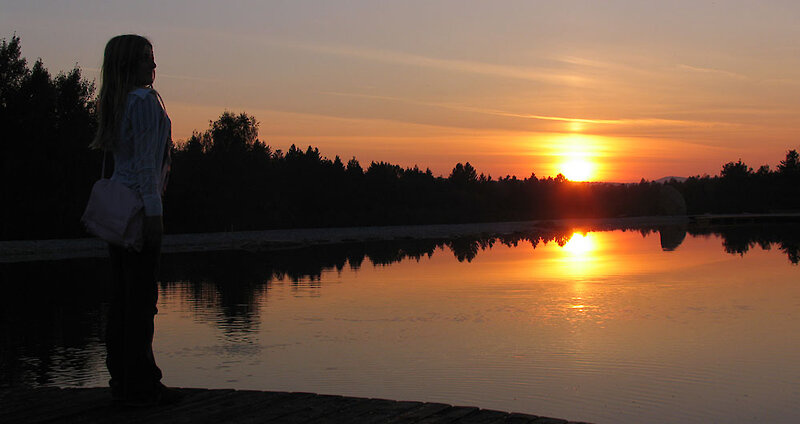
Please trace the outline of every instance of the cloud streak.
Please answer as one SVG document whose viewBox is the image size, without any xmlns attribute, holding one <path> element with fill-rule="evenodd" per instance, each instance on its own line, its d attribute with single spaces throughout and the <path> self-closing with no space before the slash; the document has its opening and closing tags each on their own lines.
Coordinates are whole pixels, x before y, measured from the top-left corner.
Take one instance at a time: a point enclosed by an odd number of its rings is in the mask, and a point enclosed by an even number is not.
<svg viewBox="0 0 800 424">
<path fill-rule="evenodd" d="M 231 81 L 224 79 L 216 78 L 200 77 L 185 75 L 180 75 L 165 73 L 160 72 L 156 71 L 156 78 L 164 78 L 181 80 L 202 82 L 221 83 L 228 83 Z M 80 68 L 100 75 L 101 69 L 97 68 L 90 67 Z"/>
<path fill-rule="evenodd" d="M 353 93 L 333 92 L 327 91 L 322 94 L 390 101 L 441 108 L 458 111 L 483 114 L 496 116 L 548 121 L 557 121 L 571 123 L 629 126 L 669 126 L 692 127 L 725 126 L 737 126 L 735 124 L 724 122 L 685 120 L 658 118 L 635 118 L 613 119 L 598 119 L 516 113 L 495 109 L 456 105 L 445 103 L 414 100 L 398 97 Z"/>
<path fill-rule="evenodd" d="M 748 78 L 744 75 L 724 70 L 709 68 L 693 66 L 684 64 L 678 64 L 677 67 L 681 69 L 699 73 L 712 74 L 720 75 L 736 79 L 746 79 Z"/>
<path fill-rule="evenodd" d="M 588 82 L 587 78 L 574 74 L 566 74 L 557 70 L 539 67 L 522 67 L 463 60 L 438 58 L 402 52 L 337 45 L 327 45 L 290 42 L 266 41 L 271 45 L 278 47 L 298 49 L 331 55 L 342 56 L 386 63 L 421 67 L 456 72 L 477 74 L 498 77 L 570 85 L 583 84 Z"/>
</svg>

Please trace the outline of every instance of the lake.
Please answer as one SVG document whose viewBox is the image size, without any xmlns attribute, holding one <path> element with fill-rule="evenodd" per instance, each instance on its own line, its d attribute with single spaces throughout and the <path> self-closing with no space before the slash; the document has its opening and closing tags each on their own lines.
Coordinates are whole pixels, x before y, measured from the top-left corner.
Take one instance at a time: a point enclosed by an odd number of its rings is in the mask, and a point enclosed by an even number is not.
<svg viewBox="0 0 800 424">
<path fill-rule="evenodd" d="M 231 252 L 164 255 L 154 348 L 166 384 L 174 386 L 294 391 L 450 403 L 602 423 L 800 422 L 800 267 L 798 263 L 798 225 L 703 228 L 670 227 L 601 231 L 562 229 L 544 235 L 514 234 L 499 237 L 350 244 L 265 253 Z M 107 383 L 102 336 L 107 298 L 105 285 L 106 261 L 99 259 L 4 264 L 0 269 L 6 291 L 2 301 L 0 386 L 103 386 Z"/>
</svg>

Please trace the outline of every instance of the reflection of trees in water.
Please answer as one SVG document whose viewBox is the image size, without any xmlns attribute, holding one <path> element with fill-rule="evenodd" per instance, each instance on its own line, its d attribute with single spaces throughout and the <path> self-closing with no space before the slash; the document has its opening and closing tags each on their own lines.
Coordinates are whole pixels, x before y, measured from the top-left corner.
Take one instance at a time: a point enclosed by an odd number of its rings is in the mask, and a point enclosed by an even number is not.
<svg viewBox="0 0 800 424">
<path fill-rule="evenodd" d="M 0 279 L 3 283 L 3 294 L 0 298 L 0 387 L 58 384 L 70 383 L 70 375 L 97 375 L 104 367 L 104 335 L 107 292 L 105 278 L 108 274 L 108 261 L 104 259 L 85 259 L 81 260 L 8 264 L 0 265 Z"/>
<path fill-rule="evenodd" d="M 550 242 L 555 242 L 562 248 L 571 238 L 574 233 L 574 229 L 557 229 L 534 233 L 532 232 L 528 233 L 522 232 L 510 234 L 494 236 L 477 237 L 462 237 L 443 242 L 439 247 L 448 247 L 459 262 L 465 261 L 470 262 L 482 251 L 489 249 L 497 243 L 509 247 L 517 247 L 521 242 L 529 243 L 533 249 L 536 249 L 540 243 L 546 244 Z"/>
<path fill-rule="evenodd" d="M 482 252 L 499 244 L 512 247 L 528 244 L 534 249 L 551 241 L 563 247 L 572 237 L 573 229 L 552 228 L 533 233 L 520 233 L 433 240 L 403 240 L 316 246 L 301 249 L 269 252 L 217 252 L 164 255 L 162 259 L 161 284 L 164 301 L 175 295 L 187 300 L 189 309 L 196 319 L 219 328 L 224 339 L 223 349 L 254 354 L 259 347 L 255 338 L 261 322 L 259 307 L 268 303 L 269 288 L 275 284 L 289 284 L 298 296 L 320 289 L 322 273 L 350 268 L 358 269 L 367 264 L 382 266 L 409 260 L 418 260 L 448 251 L 459 261 L 471 262 Z M 0 302 L 0 387 L 57 384 L 64 375 L 98 375 L 103 368 L 103 336 L 108 268 L 105 258 L 0 265 L 0 272 L 5 290 Z M 713 227 L 682 226 L 640 227 L 623 229 L 640 232 L 644 237 L 658 231 L 663 250 L 678 250 L 687 232 L 694 236 L 719 235 L 726 252 L 743 255 L 756 246 L 766 249 L 776 248 L 784 253 L 793 264 L 800 263 L 800 225 L 776 225 Z"/>
<path fill-rule="evenodd" d="M 489 248 L 494 243 L 494 239 L 485 240 L 478 239 L 478 240 L 466 238 L 457 238 L 447 243 L 449 247 L 459 262 L 465 261 L 470 262 L 475 258 L 480 251 Z"/>
<path fill-rule="evenodd" d="M 786 254 L 789 261 L 796 265 L 800 263 L 800 224 L 792 224 L 772 225 L 766 224 L 764 225 L 745 225 L 710 227 L 696 227 L 690 228 L 689 233 L 696 236 L 715 234 L 722 238 L 724 248 L 727 253 L 743 255 L 756 246 L 764 250 L 769 250 L 774 247 Z"/>
<path fill-rule="evenodd" d="M 235 255 L 198 255 L 164 255 L 160 271 L 162 295 L 167 296 L 181 292 L 182 298 L 188 300 L 191 311 L 202 321 L 215 323 L 228 339 L 247 339 L 247 333 L 257 330 L 258 316 L 257 300 L 265 288 L 255 270 L 245 258 Z"/>
<path fill-rule="evenodd" d="M 461 237 L 453 239 L 410 240 L 383 241 L 316 246 L 291 250 L 264 252 L 231 251 L 165 255 L 162 261 L 161 275 L 163 296 L 179 295 L 188 300 L 191 312 L 200 320 L 213 323 L 222 330 L 226 339 L 247 343 L 258 329 L 260 304 L 267 302 L 270 286 L 278 282 L 288 282 L 297 293 L 319 289 L 324 271 L 341 271 L 346 267 L 358 270 L 366 262 L 376 266 L 383 266 L 408 260 L 418 260 L 433 256 L 437 250 L 449 250 L 457 260 L 470 262 L 482 251 L 489 249 L 497 243 L 508 246 L 516 246 L 521 242 L 527 242 L 535 249 L 539 244 L 554 241 L 563 247 L 572 235 L 572 229 L 558 229 L 535 234 L 522 233 L 492 236 Z"/>
<path fill-rule="evenodd" d="M 685 238 L 687 229 L 687 224 L 672 224 L 670 225 L 662 225 L 658 227 L 658 229 L 662 250 L 667 251 L 672 251 L 676 249 L 681 245 Z"/>
<path fill-rule="evenodd" d="M 255 337 L 259 329 L 260 320 L 259 315 L 259 299 L 266 289 L 265 285 L 256 285 L 249 287 L 243 287 L 229 281 L 222 281 L 216 284 L 205 280 L 193 280 L 184 282 L 170 281 L 164 281 L 161 285 L 161 300 L 174 304 L 178 303 L 189 312 L 200 322 L 211 324 L 221 331 L 223 340 L 222 349 L 240 351 L 242 346 L 249 346 L 251 350 L 256 348 L 257 344 Z"/>
</svg>

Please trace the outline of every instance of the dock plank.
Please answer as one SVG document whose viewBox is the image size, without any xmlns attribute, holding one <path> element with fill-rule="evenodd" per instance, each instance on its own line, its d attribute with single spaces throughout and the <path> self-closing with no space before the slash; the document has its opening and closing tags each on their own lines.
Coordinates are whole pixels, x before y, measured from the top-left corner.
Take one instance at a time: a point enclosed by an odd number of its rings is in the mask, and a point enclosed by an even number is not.
<svg viewBox="0 0 800 424">
<path fill-rule="evenodd" d="M 0 422 L 30 422 L 34 423 L 59 422 L 72 422 L 74 418 L 92 410 L 105 408 L 108 404 L 110 397 L 107 389 L 72 389 L 71 393 L 64 390 L 48 391 L 40 397 L 32 396 L 26 396 L 25 407 L 17 410 L 5 416 L 0 416 Z M 6 411 L 5 403 L 0 409 Z"/>
<path fill-rule="evenodd" d="M 186 396 L 180 403 L 160 408 L 124 408 L 126 413 L 128 414 L 126 423 L 156 422 L 166 413 L 171 417 L 169 421 L 176 424 L 197 422 L 198 418 L 202 419 L 209 413 L 225 409 L 224 407 L 225 403 L 247 396 L 247 393 L 240 393 L 231 389 L 224 390 L 209 390 L 201 392 L 191 393 L 187 393 Z"/>
<path fill-rule="evenodd" d="M 281 392 L 237 391 L 235 396 L 230 397 L 217 405 L 216 408 L 208 408 L 206 412 L 201 419 L 192 421 L 194 423 L 213 423 L 224 422 L 231 417 L 241 417 L 242 422 L 258 416 L 259 412 L 273 407 L 276 403 L 288 401 L 293 397 L 291 393 Z"/>
<path fill-rule="evenodd" d="M 285 393 L 286 396 L 275 398 L 268 402 L 258 401 L 252 403 L 241 409 L 239 413 L 235 415 L 236 421 L 243 424 L 272 422 L 284 422 L 285 418 L 308 408 L 308 405 L 315 402 L 317 395 L 310 393 Z"/>
<path fill-rule="evenodd" d="M 351 406 L 360 401 L 358 399 L 332 395 L 320 395 L 312 402 L 308 402 L 307 406 L 290 414 L 279 417 L 280 422 L 284 424 L 293 424 L 316 423 L 321 418 L 335 413 Z"/>
<path fill-rule="evenodd" d="M 378 423 L 382 423 L 386 420 L 409 410 L 414 409 L 420 405 L 420 402 L 401 402 L 382 399 L 363 399 L 350 407 L 315 422 L 322 424 L 336 424 L 346 422 L 354 422 L 366 424 Z"/>
<path fill-rule="evenodd" d="M 402 401 L 401 402 L 393 401 L 391 403 L 386 405 L 379 410 L 371 411 L 367 414 L 363 414 L 357 417 L 358 422 L 365 424 L 383 424 L 388 420 L 407 412 L 417 409 L 424 404 L 422 402 Z"/>
<path fill-rule="evenodd" d="M 577 424 L 563 420 L 538 416 L 435 403 L 347 397 L 309 393 L 269 392 L 242 390 L 179 389 L 185 396 L 181 403 L 169 406 L 125 407 L 112 403 L 109 388 L 17 388 L 0 392 L 0 422 L 6 424 L 87 423 L 214 423 L 341 424 L 345 423 L 376 424 Z"/>
<path fill-rule="evenodd" d="M 554 418 L 548 417 L 540 417 L 533 421 L 534 424 L 569 424 L 569 422 L 565 420 L 561 419 Z"/>
<path fill-rule="evenodd" d="M 480 410 L 459 419 L 453 424 L 494 424 L 504 422 L 508 415 L 507 413 L 493 410 Z"/>
<path fill-rule="evenodd" d="M 417 422 L 420 424 L 440 424 L 453 423 L 457 420 L 478 411 L 480 409 L 476 407 L 452 407 L 430 416 Z"/>
<path fill-rule="evenodd" d="M 438 413 L 452 407 L 451 405 L 436 403 L 425 403 L 417 408 L 410 410 L 390 419 L 386 420 L 385 424 L 411 424 L 416 423 L 430 416 Z"/>
<path fill-rule="evenodd" d="M 535 415 L 516 413 L 509 414 L 504 422 L 506 424 L 528 424 L 535 423 L 535 421 L 541 417 Z"/>
</svg>

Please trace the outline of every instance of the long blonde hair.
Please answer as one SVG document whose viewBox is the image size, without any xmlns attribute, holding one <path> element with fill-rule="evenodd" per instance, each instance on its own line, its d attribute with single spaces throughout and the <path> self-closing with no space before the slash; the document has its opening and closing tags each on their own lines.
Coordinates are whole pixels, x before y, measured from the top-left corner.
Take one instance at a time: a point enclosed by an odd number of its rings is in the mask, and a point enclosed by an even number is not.
<svg viewBox="0 0 800 424">
<path fill-rule="evenodd" d="M 101 84 L 97 104 L 98 128 L 94 139 L 90 145 L 92 149 L 113 150 L 119 137 L 120 125 L 124 111 L 127 94 L 136 86 L 137 68 L 147 46 L 152 49 L 152 45 L 148 39 L 138 35 L 128 34 L 116 36 L 109 40 L 105 47 L 103 64 L 101 71 Z"/>
</svg>

